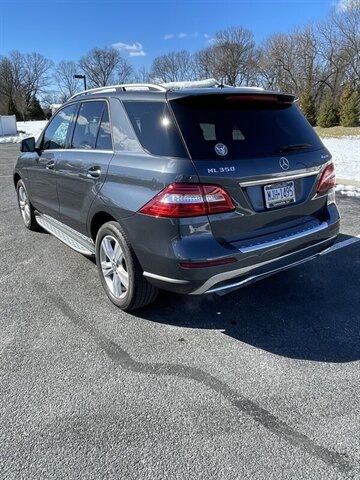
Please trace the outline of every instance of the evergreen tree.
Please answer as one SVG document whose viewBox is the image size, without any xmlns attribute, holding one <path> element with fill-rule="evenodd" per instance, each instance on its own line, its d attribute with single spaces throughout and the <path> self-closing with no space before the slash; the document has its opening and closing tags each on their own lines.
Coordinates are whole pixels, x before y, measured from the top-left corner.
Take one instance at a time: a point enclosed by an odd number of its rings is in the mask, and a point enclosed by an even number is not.
<svg viewBox="0 0 360 480">
<path fill-rule="evenodd" d="M 332 95 L 330 94 L 325 97 L 320 106 L 320 109 L 318 119 L 318 125 L 321 127 L 328 128 L 334 126 L 338 123 L 338 112 Z"/>
<path fill-rule="evenodd" d="M 22 116 L 18 109 L 17 108 L 14 101 L 11 98 L 8 103 L 7 114 L 10 115 L 15 115 L 17 121 L 22 121 Z"/>
<path fill-rule="evenodd" d="M 340 100 L 339 108 L 340 118 L 340 125 L 347 127 L 354 127 L 359 125 L 360 109 L 360 96 L 354 89 L 350 82 L 344 88 L 341 95 Z"/>
<path fill-rule="evenodd" d="M 33 98 L 32 96 L 27 112 L 27 116 L 29 120 L 43 120 L 45 119 L 45 115 L 43 110 L 37 98 L 34 96 Z"/>
<path fill-rule="evenodd" d="M 310 87 L 308 87 L 304 92 L 300 99 L 299 106 L 302 111 L 304 115 L 313 127 L 316 123 L 316 113 L 315 100 L 313 96 L 312 91 Z"/>
</svg>

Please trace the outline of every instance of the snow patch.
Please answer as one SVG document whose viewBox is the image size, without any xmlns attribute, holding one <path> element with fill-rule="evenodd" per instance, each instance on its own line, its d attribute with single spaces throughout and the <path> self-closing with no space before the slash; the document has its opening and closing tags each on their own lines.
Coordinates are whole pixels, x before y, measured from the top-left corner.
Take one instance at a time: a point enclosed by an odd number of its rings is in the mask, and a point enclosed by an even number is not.
<svg viewBox="0 0 360 480">
<path fill-rule="evenodd" d="M 336 177 L 348 180 L 360 180 L 360 136 L 354 137 L 330 138 L 322 138 L 322 141 L 331 154 L 336 168 Z"/>
<path fill-rule="evenodd" d="M 17 128 L 18 134 L 9 136 L 0 136 L 0 143 L 19 143 L 25 138 L 33 136 L 37 139 L 40 134 L 47 123 L 47 121 L 30 121 L 26 122 L 17 122 Z"/>
<path fill-rule="evenodd" d="M 337 184 L 335 190 L 338 194 L 344 195 L 350 197 L 360 198 L 360 187 L 358 187 L 350 185 L 347 185 Z"/>
</svg>

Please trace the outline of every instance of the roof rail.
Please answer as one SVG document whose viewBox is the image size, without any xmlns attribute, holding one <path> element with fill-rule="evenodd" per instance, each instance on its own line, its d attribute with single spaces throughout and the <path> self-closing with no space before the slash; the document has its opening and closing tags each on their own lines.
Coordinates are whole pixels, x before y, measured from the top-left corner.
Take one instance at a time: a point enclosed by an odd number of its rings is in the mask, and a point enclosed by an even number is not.
<svg viewBox="0 0 360 480">
<path fill-rule="evenodd" d="M 145 83 L 130 83 L 128 84 L 111 85 L 109 86 L 99 87 L 82 91 L 75 94 L 68 99 L 71 100 L 79 96 L 83 95 L 101 93 L 122 91 L 144 90 L 165 92 L 168 90 L 164 86 L 155 84 Z"/>
<path fill-rule="evenodd" d="M 264 88 L 260 87 L 252 86 L 242 86 L 234 87 L 230 85 L 225 84 L 216 80 L 217 79 L 210 78 L 208 79 L 193 81 L 180 81 L 164 83 L 160 84 L 168 90 L 192 88 L 234 88 L 238 89 L 242 91 L 264 91 Z"/>
<path fill-rule="evenodd" d="M 145 83 L 134 83 L 114 85 L 99 87 L 82 91 L 77 93 L 70 97 L 70 100 L 82 95 L 101 93 L 106 93 L 121 91 L 133 91 L 146 90 L 154 92 L 165 92 L 170 90 L 190 88 L 219 88 L 230 87 L 229 85 L 223 84 L 214 79 L 204 79 L 206 80 L 194 81 L 187 81 L 171 82 L 159 84 Z M 234 87 L 244 91 L 247 90 L 265 90 L 261 87 L 255 87 L 247 86 L 245 87 Z"/>
</svg>

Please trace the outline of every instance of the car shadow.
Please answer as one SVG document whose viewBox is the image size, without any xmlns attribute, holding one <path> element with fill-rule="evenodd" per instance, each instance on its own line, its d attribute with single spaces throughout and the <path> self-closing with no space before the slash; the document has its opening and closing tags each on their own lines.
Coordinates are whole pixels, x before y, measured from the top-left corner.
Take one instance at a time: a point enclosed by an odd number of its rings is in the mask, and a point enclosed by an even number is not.
<svg viewBox="0 0 360 480">
<path fill-rule="evenodd" d="M 156 303 L 136 312 L 137 316 L 156 322 L 182 327 L 202 329 L 221 329 L 224 334 L 256 347 L 284 357 L 325 362 L 348 362 L 360 359 L 360 241 L 310 262 L 268 278 L 222 297 L 216 295 L 186 296 L 161 292 Z M 341 235 L 338 242 L 354 237 Z"/>
</svg>

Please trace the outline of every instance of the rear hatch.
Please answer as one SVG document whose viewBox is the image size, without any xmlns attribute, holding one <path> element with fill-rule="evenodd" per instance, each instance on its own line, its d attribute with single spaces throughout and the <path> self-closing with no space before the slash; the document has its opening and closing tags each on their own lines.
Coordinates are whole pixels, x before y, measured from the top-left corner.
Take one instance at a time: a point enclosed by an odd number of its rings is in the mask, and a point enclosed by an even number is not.
<svg viewBox="0 0 360 480">
<path fill-rule="evenodd" d="M 316 185 L 323 165 L 330 160 L 330 155 L 314 131 L 293 101 L 294 96 L 264 92 L 239 93 L 235 89 L 192 94 L 177 92 L 169 93 L 168 97 L 201 183 L 219 185 L 227 191 L 234 203 L 235 209 L 230 213 L 209 215 L 213 235 L 222 243 L 250 239 L 289 229 L 303 228 L 323 219 L 326 214 L 326 195 L 316 196 Z"/>
</svg>

